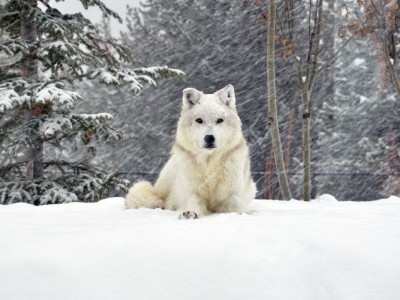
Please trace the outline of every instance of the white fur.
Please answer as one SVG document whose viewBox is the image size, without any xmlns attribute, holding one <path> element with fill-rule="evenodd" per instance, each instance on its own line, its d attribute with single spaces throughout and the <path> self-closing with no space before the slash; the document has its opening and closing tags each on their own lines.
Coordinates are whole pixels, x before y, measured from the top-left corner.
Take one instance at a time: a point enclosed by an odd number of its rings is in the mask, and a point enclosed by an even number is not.
<svg viewBox="0 0 400 300">
<path fill-rule="evenodd" d="M 226 212 L 249 213 L 248 204 L 255 197 L 256 189 L 251 177 L 248 148 L 242 134 L 241 123 L 236 110 L 233 86 L 229 85 L 223 89 L 212 94 L 205 94 L 192 88 L 183 90 L 183 97 L 182 112 L 178 124 L 176 139 L 170 159 L 163 169 L 154 187 L 148 182 L 137 182 L 129 191 L 126 197 L 126 208 L 132 208 L 146 207 L 153 208 L 160 207 L 188 212 L 185 217 L 205 215 L 209 212 Z M 213 149 L 208 148 L 205 139 L 205 135 L 213 135 L 215 140 Z M 223 119 L 221 123 L 217 124 L 217 119 Z M 202 119 L 201 125 L 195 120 Z"/>
</svg>

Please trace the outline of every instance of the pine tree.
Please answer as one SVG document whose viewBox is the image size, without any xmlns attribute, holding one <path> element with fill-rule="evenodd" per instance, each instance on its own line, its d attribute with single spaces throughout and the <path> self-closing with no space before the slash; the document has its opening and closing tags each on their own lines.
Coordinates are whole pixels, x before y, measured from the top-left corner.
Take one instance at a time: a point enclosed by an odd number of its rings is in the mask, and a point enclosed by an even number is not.
<svg viewBox="0 0 400 300">
<path fill-rule="evenodd" d="M 50 6 L 49 1 L 40 0 L 46 7 L 45 12 L 38 8 L 36 0 L 9 0 L 1 9 L 0 24 L 3 32 L 7 33 L 8 38 L 1 41 L 0 51 L 12 57 L 20 56 L 20 59 L 1 69 L 0 80 L 0 151 L 4 156 L 0 166 L 0 204 L 23 202 L 38 204 L 58 203 L 74 201 L 97 201 L 107 196 L 111 187 L 117 189 L 126 189 L 128 182 L 116 177 L 116 172 L 108 172 L 92 164 L 92 159 L 96 154 L 96 143 L 122 140 L 122 133 L 109 125 L 113 117 L 109 113 L 86 114 L 73 113 L 76 103 L 84 99 L 77 93 L 66 89 L 65 84 L 80 80 L 96 81 L 105 85 L 118 87 L 126 83 L 133 95 L 139 95 L 146 84 L 155 87 L 157 79 L 176 76 L 183 77 L 183 72 L 165 67 L 136 68 L 122 67 L 134 64 L 130 49 L 113 39 L 102 39 L 91 22 L 80 14 L 63 14 Z M 105 16 L 113 17 L 121 21 L 120 17 L 98 0 L 80 0 L 85 10 L 90 6 L 97 6 Z M 62 158 L 63 151 L 75 151 L 80 154 L 82 149 L 87 150 L 87 155 Z"/>
</svg>

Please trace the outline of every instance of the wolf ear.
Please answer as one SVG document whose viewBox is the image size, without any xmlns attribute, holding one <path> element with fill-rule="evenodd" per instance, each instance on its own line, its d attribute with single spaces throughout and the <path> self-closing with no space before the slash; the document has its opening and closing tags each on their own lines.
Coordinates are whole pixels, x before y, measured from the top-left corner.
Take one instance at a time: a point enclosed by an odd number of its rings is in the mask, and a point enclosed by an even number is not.
<svg viewBox="0 0 400 300">
<path fill-rule="evenodd" d="M 234 108 L 235 106 L 235 97 L 234 90 L 233 86 L 229 84 L 224 88 L 216 92 L 217 95 L 222 102 L 224 104 L 229 107 Z"/>
<path fill-rule="evenodd" d="M 201 97 L 201 92 L 193 88 L 188 88 L 183 90 L 183 108 L 188 110 L 192 108 L 199 100 Z"/>
</svg>

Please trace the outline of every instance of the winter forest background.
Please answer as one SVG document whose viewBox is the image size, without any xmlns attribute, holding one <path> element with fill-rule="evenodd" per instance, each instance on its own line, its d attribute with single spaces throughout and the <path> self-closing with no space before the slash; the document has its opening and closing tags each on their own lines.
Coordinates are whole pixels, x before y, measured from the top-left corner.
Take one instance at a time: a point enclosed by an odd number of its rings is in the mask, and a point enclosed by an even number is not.
<svg viewBox="0 0 400 300">
<path fill-rule="evenodd" d="M 82 142 L 70 144 L 57 139 L 53 131 L 50 137 L 42 129 L 41 134 L 57 141 L 52 146 L 44 146 L 45 161 L 62 161 L 71 171 L 61 168 L 59 163 L 44 165 L 43 180 L 26 175 L 30 164 L 22 158 L 23 146 L 10 148 L 27 130 L 8 132 L 9 121 L 19 119 L 16 111 L 24 105 L 21 101 L 12 109 L 0 111 L 0 203 L 8 203 L 20 201 L 33 202 L 38 199 L 40 204 L 75 200 L 95 201 L 110 194 L 124 195 L 124 187 L 130 184 L 120 178 L 133 182 L 143 177 L 154 182 L 169 156 L 181 107 L 182 89 L 192 87 L 210 94 L 230 83 L 234 86 L 244 134 L 250 148 L 253 176 L 258 186 L 257 198 L 272 199 L 281 198 L 274 162 L 268 123 L 268 111 L 266 53 L 268 20 L 266 1 L 198 0 L 143 0 L 139 8 L 128 7 L 120 34 L 115 34 L 110 25 L 109 18 L 105 18 L 97 25 L 98 34 L 104 42 L 116 38 L 115 44 L 107 42 L 100 57 L 113 68 L 119 67 L 133 78 L 139 73 L 150 78 L 143 78 L 143 87 L 132 93 L 132 83 L 113 88 L 102 80 L 91 80 L 104 76 L 92 73 L 81 80 L 63 80 L 65 90 L 77 92 L 84 101 L 74 100 L 74 114 L 89 114 L 110 113 L 115 119 L 109 124 L 102 114 L 92 118 L 94 123 L 73 125 L 69 130 L 70 140 L 80 138 Z M 399 194 L 398 167 L 400 118 L 400 102 L 391 80 L 386 80 L 379 58 L 379 51 L 370 37 L 353 34 L 351 20 L 363 20 L 366 12 L 357 5 L 364 1 L 346 0 L 324 0 L 319 58 L 322 65 L 334 56 L 332 62 L 316 79 L 311 97 L 311 196 L 328 193 L 340 200 L 372 200 Z M 303 60 L 307 59 L 310 31 L 315 21 L 311 12 L 315 9 L 316 1 L 277 1 L 278 19 L 276 29 L 276 81 L 279 124 L 286 169 L 293 199 L 303 199 L 302 120 L 302 100 L 290 55 L 280 32 L 279 16 L 283 21 L 286 3 L 290 2 L 294 10 L 293 39 L 297 56 Z M 24 54 L 9 45 L 11 39 L 21 39 L 18 32 L 7 32 L 17 23 L 10 19 L 7 3 L 25 2 L 16 0 L 2 1 L 1 48 L 0 98 L 6 92 L 5 83 L 12 76 L 21 77 Z M 45 68 L 51 59 L 48 51 L 38 65 L 40 78 L 46 78 Z M 121 63 L 107 58 L 130 50 L 134 63 L 128 59 Z M 170 71 L 151 69 L 142 72 L 137 70 L 153 66 L 169 66 Z M 57 120 L 62 116 L 70 121 L 79 118 L 61 110 Z M 396 9 L 393 36 L 397 38 L 398 17 L 400 12 Z M 396 42 L 391 44 L 393 62 L 396 67 Z M 78 196 L 67 195 L 56 197 L 63 189 Z M 82 72 L 100 67 L 87 64 Z M 38 21 L 43 30 L 41 41 L 45 42 L 45 26 Z M 105 133 L 108 144 L 102 144 L 101 132 Z M 49 188 L 49 180 L 61 172 L 61 177 L 57 177 Z M 384 1 L 386 5 L 397 5 L 397 1 Z M 157 80 L 157 89 L 153 89 L 152 79 Z M 60 125 L 59 131 L 63 133 L 64 128 L 59 121 L 54 121 Z M 47 194 L 48 198 L 42 198 L 40 190 Z M 51 6 L 55 1 L 41 1 Z M 102 45 L 93 47 L 99 53 Z M 97 1 L 81 1 L 89 4 Z M 73 62 L 64 62 L 70 67 Z M 68 72 L 66 67 L 60 74 Z M 123 140 L 118 137 L 120 130 Z"/>
</svg>

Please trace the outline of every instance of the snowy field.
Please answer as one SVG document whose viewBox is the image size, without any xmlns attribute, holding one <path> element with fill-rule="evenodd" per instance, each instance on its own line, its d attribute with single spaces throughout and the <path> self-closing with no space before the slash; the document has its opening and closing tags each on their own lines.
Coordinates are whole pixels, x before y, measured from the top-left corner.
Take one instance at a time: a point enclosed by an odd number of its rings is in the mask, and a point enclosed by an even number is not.
<svg viewBox="0 0 400 300">
<path fill-rule="evenodd" d="M 70 300 L 85 299 L 141 299 L 225 299 L 308 299 L 352 299 L 400 299 L 400 198 L 394 197 L 372 202 L 337 202 L 333 197 L 325 195 L 318 200 L 308 203 L 297 201 L 253 201 L 252 207 L 259 212 L 253 215 L 215 214 L 196 220 L 178 220 L 179 212 L 156 209 L 124 210 L 124 198 L 112 198 L 93 204 L 75 203 L 37 207 L 26 204 L 0 205 L 0 300 L 15 299 L 66 299 Z"/>
</svg>

